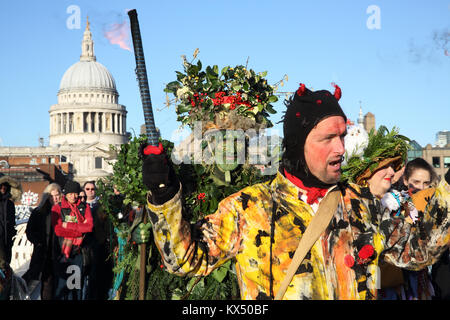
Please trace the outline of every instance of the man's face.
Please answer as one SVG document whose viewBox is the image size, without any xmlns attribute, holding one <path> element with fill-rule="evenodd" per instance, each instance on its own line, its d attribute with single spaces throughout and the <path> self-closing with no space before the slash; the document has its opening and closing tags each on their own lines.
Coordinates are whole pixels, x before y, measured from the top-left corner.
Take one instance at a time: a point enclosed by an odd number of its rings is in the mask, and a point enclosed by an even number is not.
<svg viewBox="0 0 450 320">
<path fill-rule="evenodd" d="M 0 190 L 1 194 L 5 194 L 7 189 L 7 186 L 5 184 L 1 184 L 3 185 L 0 185 Z"/>
<path fill-rule="evenodd" d="M 306 138 L 304 150 L 306 163 L 311 173 L 324 183 L 331 184 L 338 182 L 341 175 L 341 165 L 342 157 L 345 153 L 344 142 L 344 138 L 346 134 L 346 124 L 343 117 L 339 116 L 332 116 L 320 121 L 311 131 Z"/>
<path fill-rule="evenodd" d="M 95 188 L 94 184 L 90 183 L 87 183 L 84 188 L 84 191 L 87 198 L 87 201 L 90 201 L 95 199 Z"/>
</svg>

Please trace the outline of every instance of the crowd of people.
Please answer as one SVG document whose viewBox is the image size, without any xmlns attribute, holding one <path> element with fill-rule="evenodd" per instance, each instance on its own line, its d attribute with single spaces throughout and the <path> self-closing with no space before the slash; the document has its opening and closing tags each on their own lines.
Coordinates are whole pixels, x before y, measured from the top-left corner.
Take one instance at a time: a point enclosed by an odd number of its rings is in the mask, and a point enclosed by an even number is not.
<svg viewBox="0 0 450 320">
<path fill-rule="evenodd" d="M 94 181 L 88 181 L 81 187 L 79 183 L 74 181 L 67 181 L 63 188 L 56 183 L 49 184 L 43 192 L 39 205 L 33 210 L 27 223 L 26 232 L 27 239 L 33 244 L 33 251 L 29 268 L 22 277 L 26 281 L 29 293 L 40 285 L 40 299 L 45 300 L 108 300 L 108 292 L 111 286 L 113 275 L 113 263 L 109 248 L 111 226 L 100 206 Z"/>
</svg>

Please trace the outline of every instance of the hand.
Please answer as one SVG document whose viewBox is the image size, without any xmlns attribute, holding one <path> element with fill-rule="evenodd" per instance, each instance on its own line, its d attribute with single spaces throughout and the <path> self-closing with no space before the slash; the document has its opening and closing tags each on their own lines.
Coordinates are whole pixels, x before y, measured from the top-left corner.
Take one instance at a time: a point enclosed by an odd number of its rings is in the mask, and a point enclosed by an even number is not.
<svg viewBox="0 0 450 320">
<path fill-rule="evenodd" d="M 139 155 L 143 160 L 142 170 L 143 180 L 144 185 L 146 185 L 148 189 L 152 191 L 157 190 L 164 188 L 169 185 L 169 175 L 170 169 L 166 154 L 163 151 L 161 143 L 158 147 L 150 146 L 146 143 L 145 143 L 140 146 L 139 151 Z"/>
<path fill-rule="evenodd" d="M 62 225 L 63 228 L 67 228 L 67 222 L 63 222 Z"/>
</svg>

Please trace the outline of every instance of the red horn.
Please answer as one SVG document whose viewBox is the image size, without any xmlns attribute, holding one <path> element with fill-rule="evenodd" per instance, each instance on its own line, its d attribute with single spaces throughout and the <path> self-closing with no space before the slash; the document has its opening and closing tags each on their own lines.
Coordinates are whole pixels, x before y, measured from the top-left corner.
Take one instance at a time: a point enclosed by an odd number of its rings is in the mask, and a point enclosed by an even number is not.
<svg viewBox="0 0 450 320">
<path fill-rule="evenodd" d="M 335 87 L 335 91 L 334 94 L 335 98 L 339 101 L 342 95 L 342 93 L 340 87 L 333 82 L 332 85 L 333 86 Z"/>
<path fill-rule="evenodd" d="M 300 87 L 298 88 L 297 93 L 300 97 L 301 96 L 305 93 L 306 90 L 305 85 L 306 84 L 300 83 Z"/>
</svg>

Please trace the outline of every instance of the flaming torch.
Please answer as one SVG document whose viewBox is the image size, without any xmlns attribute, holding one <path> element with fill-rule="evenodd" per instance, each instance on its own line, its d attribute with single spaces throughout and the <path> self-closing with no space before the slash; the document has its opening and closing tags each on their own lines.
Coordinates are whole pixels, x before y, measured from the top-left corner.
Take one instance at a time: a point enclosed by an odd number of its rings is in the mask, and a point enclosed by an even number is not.
<svg viewBox="0 0 450 320">
<path fill-rule="evenodd" d="M 153 146 L 158 146 L 159 142 L 159 135 L 156 129 L 153 115 L 151 99 L 150 95 L 143 49 L 137 13 L 135 9 L 133 9 L 128 12 L 129 17 L 133 44 L 136 63 L 136 73 L 138 80 L 143 110 L 147 137 L 148 137 L 148 143 Z"/>
</svg>

